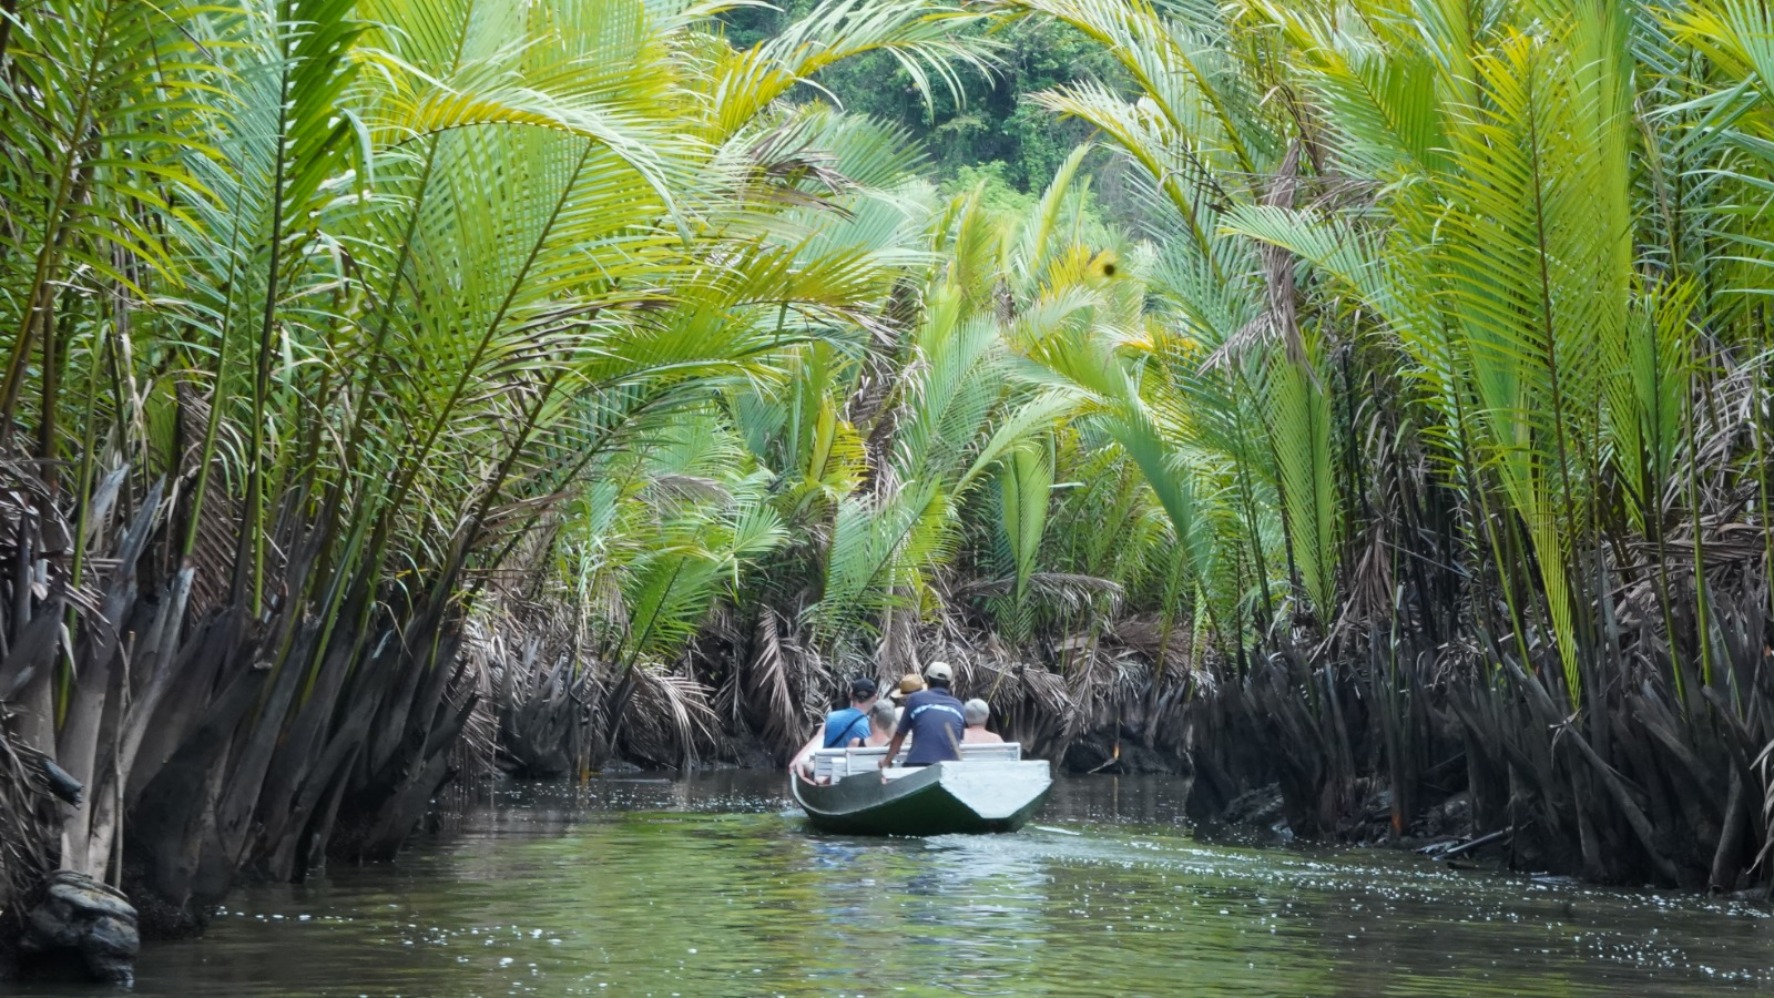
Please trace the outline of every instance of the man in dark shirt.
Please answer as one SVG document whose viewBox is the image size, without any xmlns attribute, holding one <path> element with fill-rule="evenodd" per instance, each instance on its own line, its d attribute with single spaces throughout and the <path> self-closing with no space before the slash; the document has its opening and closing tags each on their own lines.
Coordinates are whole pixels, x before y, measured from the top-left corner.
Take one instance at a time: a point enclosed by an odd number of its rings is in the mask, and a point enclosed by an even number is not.
<svg viewBox="0 0 1774 998">
<path fill-rule="evenodd" d="M 952 668 L 944 661 L 930 663 L 923 673 L 929 689 L 911 695 L 904 701 L 897 730 L 880 765 L 883 770 L 891 765 L 909 733 L 914 742 L 904 765 L 911 767 L 924 766 L 939 762 L 957 760 L 965 729 L 963 705 L 950 691 L 953 678 Z"/>
</svg>

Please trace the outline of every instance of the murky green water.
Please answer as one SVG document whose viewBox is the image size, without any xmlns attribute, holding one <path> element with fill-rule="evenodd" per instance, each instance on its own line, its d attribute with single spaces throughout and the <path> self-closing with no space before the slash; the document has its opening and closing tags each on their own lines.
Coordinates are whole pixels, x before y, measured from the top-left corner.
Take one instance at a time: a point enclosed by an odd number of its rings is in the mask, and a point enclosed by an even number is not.
<svg viewBox="0 0 1774 998">
<path fill-rule="evenodd" d="M 1179 783 L 1106 778 L 1063 781 L 1036 827 L 1013 836 L 877 841 L 810 834 L 772 775 L 723 773 L 681 783 L 604 780 L 582 790 L 558 785 L 506 786 L 456 833 L 419 847 L 392 866 L 337 870 L 321 884 L 241 890 L 202 940 L 153 946 L 142 957 L 137 995 L 989 995 L 1703 995 L 1774 989 L 1774 939 L 1766 910 L 1687 897 L 1621 893 L 1442 870 L 1409 856 L 1371 850 L 1320 855 L 1199 845 L 1177 827 Z"/>
</svg>

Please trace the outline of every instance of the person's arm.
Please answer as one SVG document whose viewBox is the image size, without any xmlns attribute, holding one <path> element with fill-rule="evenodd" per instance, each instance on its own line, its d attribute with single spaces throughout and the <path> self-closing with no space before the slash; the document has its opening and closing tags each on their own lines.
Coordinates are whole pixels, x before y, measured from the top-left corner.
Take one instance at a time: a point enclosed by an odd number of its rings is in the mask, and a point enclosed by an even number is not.
<svg viewBox="0 0 1774 998">
<path fill-rule="evenodd" d="M 893 761 L 898 754 L 906 737 L 906 730 L 902 727 L 895 734 L 887 747 L 887 751 L 880 763 L 880 768 L 884 770 L 892 765 Z"/>
<path fill-rule="evenodd" d="M 803 747 L 791 760 L 789 767 L 791 774 L 811 757 L 812 753 L 816 751 L 822 741 L 823 729 L 823 723 L 815 731 L 810 739 Z"/>
</svg>

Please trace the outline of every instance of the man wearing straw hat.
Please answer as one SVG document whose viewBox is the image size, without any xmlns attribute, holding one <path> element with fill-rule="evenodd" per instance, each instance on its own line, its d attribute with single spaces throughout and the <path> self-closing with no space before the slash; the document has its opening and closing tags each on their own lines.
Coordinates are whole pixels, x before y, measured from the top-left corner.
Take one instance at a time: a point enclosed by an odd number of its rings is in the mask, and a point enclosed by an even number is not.
<svg viewBox="0 0 1774 998">
<path fill-rule="evenodd" d="M 889 698 L 897 704 L 901 704 L 906 697 L 926 689 L 925 680 L 916 672 L 906 674 L 889 694 Z"/>
</svg>

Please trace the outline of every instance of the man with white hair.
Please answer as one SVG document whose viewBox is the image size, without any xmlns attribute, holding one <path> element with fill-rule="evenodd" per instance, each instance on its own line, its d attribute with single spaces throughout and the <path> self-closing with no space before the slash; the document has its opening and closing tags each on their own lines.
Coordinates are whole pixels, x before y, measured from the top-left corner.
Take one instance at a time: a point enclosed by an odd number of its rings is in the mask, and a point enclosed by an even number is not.
<svg viewBox="0 0 1774 998">
<path fill-rule="evenodd" d="M 891 765 L 909 734 L 912 738 L 912 747 L 904 764 L 909 767 L 926 766 L 940 762 L 957 760 L 965 726 L 962 704 L 950 691 L 954 672 L 947 662 L 931 662 L 923 672 L 928 688 L 905 698 L 895 734 L 880 765 L 883 770 Z"/>
<path fill-rule="evenodd" d="M 963 709 L 965 728 L 963 739 L 963 744 L 1003 743 L 1004 739 L 1000 735 L 986 730 L 985 726 L 990 714 L 990 707 L 983 699 L 975 698 L 965 702 Z"/>
<path fill-rule="evenodd" d="M 879 747 L 888 744 L 897 726 L 898 709 L 890 699 L 882 697 L 875 704 L 870 715 L 870 734 L 863 744 L 868 747 Z"/>
</svg>

